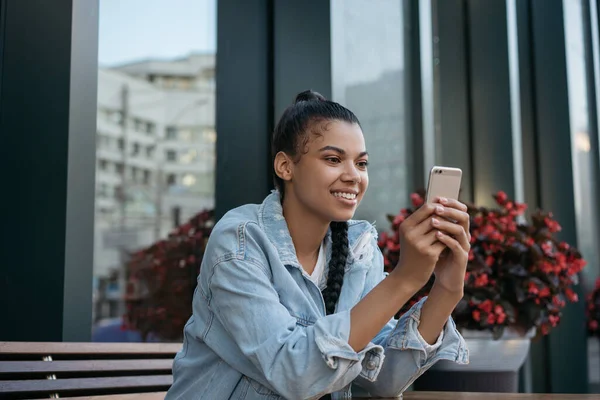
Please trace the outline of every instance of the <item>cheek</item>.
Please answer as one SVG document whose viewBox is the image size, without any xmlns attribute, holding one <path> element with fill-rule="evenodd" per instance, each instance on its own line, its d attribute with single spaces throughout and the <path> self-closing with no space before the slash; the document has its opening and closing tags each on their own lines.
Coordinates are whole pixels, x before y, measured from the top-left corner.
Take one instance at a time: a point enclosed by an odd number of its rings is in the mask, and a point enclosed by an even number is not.
<svg viewBox="0 0 600 400">
<path fill-rule="evenodd" d="M 361 178 L 361 185 L 364 192 L 368 187 L 369 181 L 369 177 L 367 172 L 364 172 Z"/>
</svg>

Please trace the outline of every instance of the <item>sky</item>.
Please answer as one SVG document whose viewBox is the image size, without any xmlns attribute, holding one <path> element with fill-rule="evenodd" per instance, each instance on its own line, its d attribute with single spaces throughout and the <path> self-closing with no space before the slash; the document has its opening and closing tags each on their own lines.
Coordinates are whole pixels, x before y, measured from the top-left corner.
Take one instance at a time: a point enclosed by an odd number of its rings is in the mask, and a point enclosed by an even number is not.
<svg viewBox="0 0 600 400">
<path fill-rule="evenodd" d="M 100 0 L 99 45 L 99 64 L 104 67 L 111 66 L 146 58 L 172 58 L 184 56 L 192 52 L 214 52 L 216 48 L 216 0 Z"/>
</svg>

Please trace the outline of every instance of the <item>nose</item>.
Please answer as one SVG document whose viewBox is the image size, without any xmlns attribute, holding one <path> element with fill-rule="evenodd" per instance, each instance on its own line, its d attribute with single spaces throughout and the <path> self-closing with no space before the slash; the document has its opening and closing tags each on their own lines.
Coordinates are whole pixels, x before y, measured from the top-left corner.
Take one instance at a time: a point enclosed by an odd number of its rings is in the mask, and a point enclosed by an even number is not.
<svg viewBox="0 0 600 400">
<path fill-rule="evenodd" d="M 361 181 L 361 176 L 360 172 L 354 164 L 355 163 L 348 163 L 348 165 L 345 169 L 344 172 L 341 177 L 341 180 L 345 182 L 360 183 Z"/>
</svg>

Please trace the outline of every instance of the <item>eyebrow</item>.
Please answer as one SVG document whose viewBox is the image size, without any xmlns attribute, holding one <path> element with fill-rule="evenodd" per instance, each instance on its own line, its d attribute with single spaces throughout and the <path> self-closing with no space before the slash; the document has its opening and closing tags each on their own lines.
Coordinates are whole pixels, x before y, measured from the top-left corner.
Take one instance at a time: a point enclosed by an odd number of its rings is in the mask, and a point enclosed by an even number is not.
<svg viewBox="0 0 600 400">
<path fill-rule="evenodd" d="M 330 145 L 326 146 L 325 146 L 320 149 L 319 148 L 319 152 L 328 151 L 334 151 L 342 155 L 346 155 L 346 151 L 340 148 L 333 146 L 328 146 Z M 368 151 L 364 151 L 359 154 L 359 157 L 363 157 L 368 155 Z"/>
</svg>

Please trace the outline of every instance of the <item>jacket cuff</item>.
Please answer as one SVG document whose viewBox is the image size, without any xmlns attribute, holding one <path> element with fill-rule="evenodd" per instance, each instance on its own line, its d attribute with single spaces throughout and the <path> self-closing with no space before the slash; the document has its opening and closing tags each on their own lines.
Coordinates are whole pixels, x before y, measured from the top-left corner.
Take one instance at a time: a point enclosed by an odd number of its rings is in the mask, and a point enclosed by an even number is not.
<svg viewBox="0 0 600 400">
<path fill-rule="evenodd" d="M 416 350 L 419 354 L 420 368 L 427 367 L 440 360 L 444 360 L 453 361 L 459 364 L 467 364 L 469 358 L 468 349 L 464 339 L 458 331 L 452 317 L 448 318 L 441 335 L 441 344 L 432 351 L 428 353 L 426 344 L 418 331 L 420 320 L 422 307 L 427 298 L 426 296 L 420 300 L 407 312 L 400 318 L 394 330 L 390 335 L 387 342 L 387 347 L 402 350 Z"/>
<path fill-rule="evenodd" d="M 348 343 L 350 331 L 350 310 L 348 310 L 327 316 L 318 320 L 314 326 L 315 332 L 315 341 L 328 367 L 336 370 L 339 366 L 340 361 L 359 362 L 363 365 L 360 375 L 370 380 L 375 380 L 383 364 L 384 354 L 383 347 L 370 343 L 363 349 L 359 352 L 355 352 L 353 348 Z"/>
</svg>

